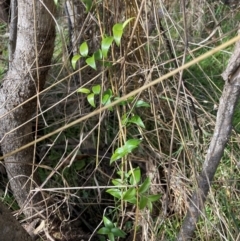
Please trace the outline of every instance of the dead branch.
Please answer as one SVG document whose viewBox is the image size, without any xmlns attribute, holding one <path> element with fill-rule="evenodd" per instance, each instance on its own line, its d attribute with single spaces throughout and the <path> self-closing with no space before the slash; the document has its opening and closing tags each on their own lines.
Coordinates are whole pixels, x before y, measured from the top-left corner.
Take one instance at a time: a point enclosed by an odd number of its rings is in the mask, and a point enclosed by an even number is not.
<svg viewBox="0 0 240 241">
<path fill-rule="evenodd" d="M 197 179 L 197 186 L 195 191 L 189 201 L 187 214 L 181 228 L 176 241 L 186 241 L 192 239 L 196 228 L 196 224 L 203 210 L 205 201 L 209 191 L 212 180 L 222 157 L 224 149 L 231 134 L 232 126 L 232 120 L 236 104 L 239 98 L 240 90 L 240 61 L 235 61 L 240 59 L 240 41 L 237 41 L 235 49 L 231 57 L 228 65 L 226 69 L 223 74 L 223 77 L 225 81 L 225 85 L 219 105 L 214 133 L 209 147 L 207 153 L 201 174 L 199 176 Z"/>
</svg>

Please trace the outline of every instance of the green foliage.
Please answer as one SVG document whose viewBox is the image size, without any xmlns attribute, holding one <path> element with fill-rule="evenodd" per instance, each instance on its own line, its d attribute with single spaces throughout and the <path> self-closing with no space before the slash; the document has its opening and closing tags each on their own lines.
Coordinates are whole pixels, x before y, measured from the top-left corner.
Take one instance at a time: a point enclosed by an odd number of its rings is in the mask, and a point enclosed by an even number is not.
<svg viewBox="0 0 240 241">
<path fill-rule="evenodd" d="M 101 44 L 101 48 L 94 52 L 93 56 L 88 56 L 89 52 L 89 50 L 87 42 L 84 42 L 80 45 L 79 50 L 79 54 L 74 55 L 71 61 L 73 69 L 76 69 L 76 64 L 81 57 L 83 57 L 87 59 L 85 61 L 87 65 L 96 70 L 97 69 L 96 62 L 101 60 L 102 61 L 106 59 L 108 54 L 108 52 L 112 44 L 113 39 L 118 47 L 120 44 L 124 29 L 127 25 L 133 18 L 129 18 L 131 19 L 127 19 L 124 23 L 118 23 L 113 26 L 113 37 L 111 36 L 107 36 L 107 35 L 102 39 Z M 89 11 L 92 5 L 92 1 L 88 0 L 86 0 L 82 1 L 86 4 L 86 8 L 87 12 Z M 105 66 L 106 64 L 109 65 L 108 61 L 107 63 L 103 62 Z"/>
<path fill-rule="evenodd" d="M 95 96 L 99 96 L 101 93 L 101 86 L 99 85 L 94 85 L 91 90 L 87 88 L 79 88 L 77 91 L 77 92 L 87 94 L 87 99 L 90 105 L 95 108 L 96 106 L 95 100 Z M 111 103 L 112 93 L 113 92 L 109 89 L 105 91 L 102 96 L 102 101 L 100 102 L 104 105 L 109 105 L 107 104 Z"/>
<path fill-rule="evenodd" d="M 127 25 L 133 18 L 129 18 L 131 19 L 127 19 L 124 23 L 118 23 L 114 25 L 112 31 L 113 29 L 113 37 L 115 42 L 117 46 L 120 46 L 121 39 L 123 34 L 124 29 Z"/>
<path fill-rule="evenodd" d="M 101 48 L 102 54 L 104 58 L 107 58 L 107 54 L 112 43 L 114 38 L 109 36 L 107 36 L 103 38 L 101 44 Z"/>
<path fill-rule="evenodd" d="M 115 187 L 116 185 L 116 188 L 112 188 L 107 190 L 106 192 L 110 194 L 114 197 L 119 200 L 123 200 L 131 204 L 135 205 L 140 209 L 148 208 L 151 212 L 152 210 L 152 203 L 160 199 L 160 195 L 150 195 L 147 193 L 149 190 L 151 182 L 149 177 L 145 179 L 143 183 L 139 185 L 139 184 L 141 180 L 141 172 L 139 167 L 127 172 L 118 172 L 118 175 L 124 179 L 113 179 L 112 182 Z"/>
<path fill-rule="evenodd" d="M 110 221 L 112 220 L 110 220 L 105 216 L 103 216 L 104 227 L 100 228 L 97 233 L 103 235 L 107 235 L 109 240 L 112 241 L 116 240 L 115 239 L 115 237 L 118 237 L 125 238 L 126 234 L 125 232 L 115 226 L 115 224 Z"/>
<path fill-rule="evenodd" d="M 91 10 L 92 6 L 92 0 L 83 0 L 81 1 L 85 4 L 86 10 L 86 12 L 89 12 Z"/>
<path fill-rule="evenodd" d="M 138 147 L 141 141 L 137 139 L 131 139 L 127 141 L 126 142 L 122 147 L 117 148 L 114 152 L 114 153 L 111 158 L 110 163 L 110 164 L 117 160 L 126 156 L 130 153 L 136 148 Z"/>
</svg>

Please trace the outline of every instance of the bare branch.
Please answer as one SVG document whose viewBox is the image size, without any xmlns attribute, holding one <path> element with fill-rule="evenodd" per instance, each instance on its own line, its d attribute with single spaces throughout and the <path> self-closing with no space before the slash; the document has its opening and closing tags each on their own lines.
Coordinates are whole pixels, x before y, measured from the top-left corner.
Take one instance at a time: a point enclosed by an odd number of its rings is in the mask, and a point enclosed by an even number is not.
<svg viewBox="0 0 240 241">
<path fill-rule="evenodd" d="M 181 229 L 177 238 L 178 241 L 182 241 L 191 240 L 194 234 L 196 228 L 196 224 L 200 216 L 204 206 L 205 201 L 209 191 L 212 180 L 222 157 L 224 149 L 231 134 L 232 126 L 232 120 L 236 104 L 239 98 L 240 90 L 240 62 L 237 61 L 238 65 L 233 66 L 234 60 L 240 60 L 240 42 L 238 41 L 235 49 L 229 62 L 227 69 L 224 71 L 223 76 L 226 81 L 220 102 L 217 117 L 216 124 L 214 132 L 206 157 L 201 174 L 198 178 L 197 183 L 197 187 L 190 200 L 189 203 L 187 214 L 183 223 Z"/>
</svg>

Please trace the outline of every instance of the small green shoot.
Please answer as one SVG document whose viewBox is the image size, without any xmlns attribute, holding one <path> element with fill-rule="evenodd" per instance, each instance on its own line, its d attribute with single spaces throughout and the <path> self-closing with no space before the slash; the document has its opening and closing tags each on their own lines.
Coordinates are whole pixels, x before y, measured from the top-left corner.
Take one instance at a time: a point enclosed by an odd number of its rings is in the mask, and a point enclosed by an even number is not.
<svg viewBox="0 0 240 241">
<path fill-rule="evenodd" d="M 103 216 L 104 227 L 100 228 L 97 233 L 103 235 L 107 235 L 109 240 L 111 241 L 115 241 L 115 237 L 118 237 L 125 238 L 126 234 L 125 232 L 120 229 L 116 227 L 115 228 L 115 224 L 105 216 Z"/>
<path fill-rule="evenodd" d="M 107 36 L 108 37 L 104 37 L 102 40 L 101 45 L 102 54 L 104 58 L 107 58 L 107 54 L 110 47 L 113 41 L 113 37 Z"/>
<path fill-rule="evenodd" d="M 127 141 L 126 142 L 122 147 L 117 148 L 111 158 L 110 163 L 111 164 L 117 160 L 122 158 L 126 156 L 130 153 L 136 148 L 138 147 L 141 141 L 142 140 L 136 139 L 131 139 Z"/>
<path fill-rule="evenodd" d="M 159 200 L 160 196 L 159 194 L 155 195 L 151 195 L 147 194 L 149 190 L 151 182 L 149 177 L 145 179 L 145 180 L 140 186 L 139 184 L 141 180 L 141 172 L 139 167 L 132 170 L 131 170 L 127 173 L 118 172 L 118 175 L 122 176 L 124 180 L 118 179 L 116 179 L 112 180 L 113 185 L 117 187 L 116 188 L 112 188 L 105 191 L 114 197 L 118 200 L 123 200 L 129 203 L 136 205 L 138 205 L 138 208 L 142 210 L 142 209 L 147 208 L 151 211 L 152 211 L 152 203 L 158 200 Z M 123 185 L 127 185 L 124 188 Z"/>
<path fill-rule="evenodd" d="M 71 61 L 73 69 L 75 70 L 76 69 L 76 65 L 77 61 L 81 58 L 81 55 L 77 54 L 75 55 L 74 55 Z"/>
<path fill-rule="evenodd" d="M 128 25 L 127 24 L 134 18 L 130 18 L 128 19 L 123 23 L 118 23 L 114 25 L 112 31 L 113 29 L 113 37 L 115 42 L 117 46 L 120 46 L 121 39 L 122 37 L 124 28 Z"/>
<path fill-rule="evenodd" d="M 101 93 L 101 86 L 99 85 L 94 85 L 91 90 L 87 88 L 79 88 L 77 91 L 77 92 L 87 94 L 87 99 L 90 105 L 95 108 L 96 107 L 95 100 L 95 96 L 100 95 Z M 102 96 L 102 101 L 100 102 L 104 105 L 107 105 L 111 103 L 112 93 L 113 92 L 109 89 L 105 91 L 104 92 Z M 113 108 L 109 109 L 112 110 L 112 109 Z"/>
<path fill-rule="evenodd" d="M 97 70 L 95 59 L 94 53 L 92 56 L 86 59 L 86 63 L 95 70 Z"/>
<path fill-rule="evenodd" d="M 141 116 L 135 115 L 131 117 L 129 117 L 128 113 L 127 113 L 123 115 L 122 120 L 122 124 L 125 125 L 132 123 L 143 128 L 145 128 L 145 126 L 141 118 L 139 117 Z"/>
<path fill-rule="evenodd" d="M 89 12 L 92 6 L 92 0 L 83 0 L 81 1 L 85 4 L 86 10 L 86 12 Z"/>
</svg>

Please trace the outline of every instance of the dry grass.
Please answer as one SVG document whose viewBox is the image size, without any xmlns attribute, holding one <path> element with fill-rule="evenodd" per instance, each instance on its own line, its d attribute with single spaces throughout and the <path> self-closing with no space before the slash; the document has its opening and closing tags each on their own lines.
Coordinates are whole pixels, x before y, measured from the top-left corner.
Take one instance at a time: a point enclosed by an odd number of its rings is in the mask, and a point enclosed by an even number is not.
<svg viewBox="0 0 240 241">
<path fill-rule="evenodd" d="M 48 198 L 54 199 L 54 205 L 45 207 L 51 218 L 61 212 L 60 222 L 55 225 L 59 227 L 71 226 L 83 229 L 82 233 L 93 233 L 101 222 L 104 212 L 123 229 L 129 233 L 128 240 L 132 240 L 132 228 L 126 225 L 140 225 L 138 240 L 174 240 L 186 212 L 187 200 L 195 186 L 197 174 L 201 168 L 214 126 L 216 110 L 221 92 L 220 71 L 217 77 L 211 67 L 222 71 L 228 58 L 227 49 L 222 54 L 188 69 L 136 95 L 133 100 L 144 100 L 150 104 L 150 108 L 133 109 L 131 104 L 123 106 L 115 106 L 112 111 L 106 110 L 78 124 L 44 140 L 36 146 L 39 159 L 38 169 Z M 86 99 L 86 95 L 77 93 L 77 89 L 83 86 L 90 88 L 99 83 L 103 90 L 111 89 L 115 97 L 123 96 L 180 66 L 229 38 L 229 33 L 237 27 L 237 13 L 222 5 L 218 1 L 210 3 L 206 1 L 187 1 L 185 10 L 179 5 L 179 1 L 113 1 L 115 5 L 102 0 L 91 16 L 85 14 L 87 21 L 79 25 L 79 32 L 84 33 L 83 37 L 77 42 L 88 41 L 94 49 L 98 48 L 102 33 L 111 34 L 112 24 L 134 17 L 139 22 L 132 21 L 124 34 L 120 48 L 113 46 L 109 58 L 114 66 L 109 68 L 100 67 L 95 71 L 81 63 L 78 70 L 74 72 L 70 65 L 66 47 L 68 40 L 66 35 L 66 23 L 63 17 L 59 16 L 59 25 L 63 26 L 63 33 L 58 33 L 54 58 L 47 85 L 49 89 L 41 94 L 41 103 L 39 111 L 39 125 L 38 136 L 43 136 L 50 132 L 68 124 L 93 111 Z M 238 214 L 239 204 L 239 134 L 234 132 L 220 166 L 194 240 L 238 240 L 240 218 Z M 152 183 L 150 193 L 160 193 L 162 197 L 154 206 L 153 214 L 146 210 L 136 214 L 136 209 L 121 203 L 115 203 L 102 187 L 112 185 L 111 181 L 120 167 L 120 161 L 110 166 L 108 158 L 103 156 L 104 152 L 110 154 L 128 139 L 133 137 L 142 139 L 140 147 L 121 161 L 126 170 L 130 169 L 129 161 L 134 166 L 140 166 L 144 174 L 151 177 Z M 141 117 L 146 127 L 146 129 L 132 125 L 127 127 L 121 124 L 121 117 L 127 113 L 135 113 Z M 99 150 L 99 158 L 94 157 L 96 153 L 83 155 L 82 150 L 88 148 Z M 46 228 L 43 240 L 48 233 L 54 233 Z M 55 235 L 62 231 L 56 228 Z M 211 60 L 214 64 L 208 67 Z"/>
</svg>

